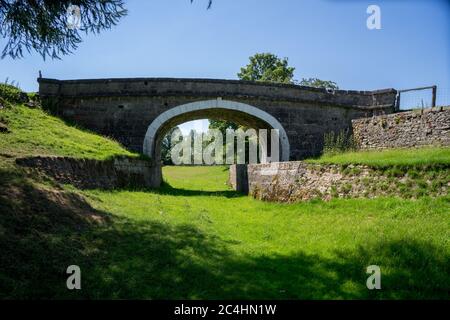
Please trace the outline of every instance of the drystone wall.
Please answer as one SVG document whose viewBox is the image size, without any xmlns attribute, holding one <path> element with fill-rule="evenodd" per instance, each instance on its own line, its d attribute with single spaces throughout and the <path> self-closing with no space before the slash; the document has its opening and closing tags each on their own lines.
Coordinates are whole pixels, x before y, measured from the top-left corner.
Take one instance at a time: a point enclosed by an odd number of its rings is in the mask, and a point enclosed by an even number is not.
<svg viewBox="0 0 450 320">
<path fill-rule="evenodd" d="M 353 132 L 356 142 L 360 149 L 376 149 L 426 146 L 431 145 L 450 146 L 450 107 L 445 108 L 409 111 L 386 115 L 352 120 L 352 124 Z"/>
<path fill-rule="evenodd" d="M 398 196 L 408 198 L 412 198 L 423 195 L 437 196 L 447 194 L 450 186 L 448 167 L 439 168 L 430 173 L 418 174 L 416 170 L 393 168 L 389 170 L 376 169 L 361 165 L 350 165 L 345 167 L 338 165 L 328 165 L 307 163 L 298 161 L 282 162 L 275 164 L 254 164 L 248 165 L 248 180 L 249 194 L 258 199 L 262 200 L 284 202 L 292 202 L 309 200 L 318 198 L 324 200 L 329 200 L 333 198 L 356 198 L 360 197 L 371 198 L 381 196 Z"/>
<path fill-rule="evenodd" d="M 102 161 L 90 159 L 78 159 L 67 157 L 30 157 L 16 159 L 17 164 L 24 167 L 29 167 L 40 171 L 52 177 L 59 182 L 70 184 L 83 189 L 101 188 L 102 189 L 111 189 L 125 187 L 159 187 L 161 180 L 160 168 L 156 168 L 147 161 L 141 159 L 122 157 Z"/>
</svg>

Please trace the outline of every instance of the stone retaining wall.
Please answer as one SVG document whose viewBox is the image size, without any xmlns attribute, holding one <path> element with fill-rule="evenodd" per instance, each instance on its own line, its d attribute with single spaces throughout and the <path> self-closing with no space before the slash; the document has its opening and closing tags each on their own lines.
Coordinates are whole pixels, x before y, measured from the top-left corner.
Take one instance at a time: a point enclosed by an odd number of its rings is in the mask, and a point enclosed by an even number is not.
<svg viewBox="0 0 450 320">
<path fill-rule="evenodd" d="M 67 157 L 31 157 L 16 159 L 16 163 L 21 166 L 34 168 L 45 173 L 61 183 L 71 184 L 79 188 L 86 189 L 98 188 L 107 189 L 111 189 L 125 187 L 159 187 L 161 182 L 161 169 L 152 165 L 147 161 L 140 159 L 124 157 L 119 157 L 109 160 L 102 161 L 90 159 L 78 159 Z"/>
<path fill-rule="evenodd" d="M 385 171 L 361 165 L 352 165 L 345 167 L 338 165 L 331 165 L 311 164 L 298 161 L 293 162 L 279 162 L 277 166 L 268 164 L 256 164 L 248 165 L 248 174 L 249 194 L 258 199 L 271 201 L 290 202 L 309 200 L 317 198 L 328 200 L 335 198 L 356 198 L 360 197 L 371 198 L 379 196 L 388 196 L 415 197 L 423 195 L 437 196 L 447 194 L 450 186 L 449 175 L 449 168 L 442 168 L 427 175 L 424 172 L 422 176 L 416 172 L 395 168 L 390 171 Z"/>
<path fill-rule="evenodd" d="M 450 146 L 450 108 L 443 108 L 434 110 L 428 109 L 422 111 L 418 110 L 360 119 L 352 120 L 353 134 L 360 149 L 378 149 L 387 148 L 410 147 L 433 145 Z"/>
</svg>

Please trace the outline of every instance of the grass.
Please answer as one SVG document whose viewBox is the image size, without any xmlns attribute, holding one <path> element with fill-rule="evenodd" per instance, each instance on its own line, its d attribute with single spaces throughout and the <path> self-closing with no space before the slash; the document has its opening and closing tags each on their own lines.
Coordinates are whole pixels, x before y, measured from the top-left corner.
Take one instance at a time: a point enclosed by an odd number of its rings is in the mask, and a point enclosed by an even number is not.
<svg viewBox="0 0 450 320">
<path fill-rule="evenodd" d="M 333 155 L 325 155 L 317 159 L 310 159 L 306 161 L 312 163 L 345 165 L 352 164 L 360 164 L 378 167 L 401 166 L 417 166 L 450 165 L 450 147 L 422 147 L 424 148 L 402 149 L 397 149 L 366 151 L 349 152 Z"/>
<path fill-rule="evenodd" d="M 227 186 L 228 174 L 228 167 L 224 166 L 199 166 L 195 167 L 187 166 L 165 166 L 163 175 L 165 182 L 169 184 L 173 188 L 181 190 L 195 190 L 208 192 L 225 191 L 229 191 L 229 187 Z"/>
<path fill-rule="evenodd" d="M 450 261 L 450 197 L 404 200 L 391 198 L 321 201 L 293 204 L 265 203 L 237 193 L 226 187 L 227 170 L 223 167 L 164 167 L 166 185 L 159 190 L 78 191 L 71 187 L 65 190 L 44 183 L 38 184 L 12 177 L 4 171 L 1 180 L 9 187 L 0 188 L 0 243 L 2 247 L 0 297 L 79 298 L 196 299 L 412 299 L 449 298 L 450 278 L 448 266 Z M 65 268 L 71 264 L 80 265 L 82 272 L 82 291 L 65 290 Z M 366 267 L 373 264 L 380 265 L 382 272 L 382 290 L 369 291 L 366 287 Z"/>
<path fill-rule="evenodd" d="M 16 156 L 45 155 L 68 156 L 79 158 L 86 158 L 103 160 L 109 158 L 121 155 L 132 156 L 138 156 L 123 148 L 120 144 L 114 141 L 67 124 L 61 119 L 51 116 L 40 109 L 31 109 L 20 105 L 16 105 L 12 108 L 7 108 L 0 111 L 0 121 L 6 123 L 11 133 L 0 135 L 0 153 Z"/>
<path fill-rule="evenodd" d="M 157 264 L 135 278 L 136 283 L 142 277 L 161 275 L 152 279 L 158 290 L 143 284 L 138 291 L 131 290 L 136 297 L 169 298 L 320 298 L 448 298 L 450 250 L 449 198 L 428 199 L 413 201 L 386 198 L 373 200 L 337 200 L 327 203 L 322 201 L 289 205 L 260 202 L 230 191 L 223 183 L 228 173 L 219 167 L 207 168 L 188 168 L 168 167 L 163 170 L 169 185 L 157 192 L 140 192 L 120 191 L 113 193 L 93 190 L 90 195 L 99 210 L 110 212 L 125 220 L 124 225 L 136 223 L 151 233 L 155 225 L 166 228 L 167 234 L 149 235 L 148 238 L 161 237 L 173 243 L 173 249 L 165 253 L 161 262 L 157 243 L 152 244 L 156 251 L 145 249 L 152 241 L 144 241 L 131 250 L 133 239 L 129 243 L 130 249 L 125 251 L 140 252 L 144 255 L 134 255 L 135 261 L 144 266 L 146 259 Z M 383 269 L 383 290 L 376 292 L 367 290 L 365 268 L 373 263 Z M 214 193 L 204 187 L 219 177 L 222 183 L 216 185 Z M 169 289 L 164 286 L 166 280 L 175 286 Z M 189 179 L 190 191 L 183 189 Z M 118 263 L 118 270 L 128 269 Z M 157 270 L 162 263 L 164 270 Z M 129 246 L 123 241 L 122 246 Z M 127 261 L 125 252 L 123 259 Z"/>
<path fill-rule="evenodd" d="M 14 165 L 13 157 L 28 155 L 60 155 L 101 159 L 128 153 L 115 142 L 75 128 L 38 110 L 19 107 L 0 111 L 12 132 L 0 136 L 0 298 L 99 299 L 111 298 L 160 299 L 391 299 L 450 299 L 450 196 L 431 198 L 424 195 L 415 200 L 392 198 L 362 199 L 337 199 L 329 202 L 317 201 L 293 204 L 266 203 L 234 192 L 225 184 L 228 174 L 227 167 L 163 167 L 165 185 L 158 190 L 78 190 L 71 186 L 60 186 L 51 180 Z M 344 155 L 332 161 L 363 161 L 380 164 L 418 161 L 448 161 L 448 151 L 427 151 L 422 150 L 398 152 L 384 158 L 376 154 L 352 156 Z M 69 291 L 66 287 L 66 268 L 73 264 L 79 265 L 82 273 L 82 291 Z M 381 290 L 367 290 L 366 285 L 366 267 L 374 264 L 381 267 Z"/>
</svg>

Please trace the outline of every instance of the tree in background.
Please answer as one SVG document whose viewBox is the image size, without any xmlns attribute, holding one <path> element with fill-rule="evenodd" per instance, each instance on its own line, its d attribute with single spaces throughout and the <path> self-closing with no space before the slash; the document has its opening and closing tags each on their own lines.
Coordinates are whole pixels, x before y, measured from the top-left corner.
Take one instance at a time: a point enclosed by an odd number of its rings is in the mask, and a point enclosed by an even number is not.
<svg viewBox="0 0 450 320">
<path fill-rule="evenodd" d="M 213 0 L 212 2 L 212 0 L 208 0 L 208 4 L 207 9 L 210 9 L 211 8 Z M 195 2 L 193 1 L 195 0 L 190 0 L 191 3 Z"/>
<path fill-rule="evenodd" d="M 293 76 L 295 68 L 288 65 L 288 58 L 284 58 L 282 59 L 271 53 L 257 53 L 249 58 L 249 64 L 242 68 L 237 75 L 241 80 L 282 83 L 294 83 Z M 239 126 L 235 123 L 231 121 L 221 120 L 209 120 L 209 128 L 214 129 L 220 129 L 224 134 L 227 129 L 237 129 Z"/>
<path fill-rule="evenodd" d="M 209 128 L 212 129 L 219 129 L 222 133 L 222 134 L 224 137 L 226 133 L 226 129 L 231 129 L 236 130 L 240 127 L 237 124 L 231 121 L 223 120 L 211 120 L 210 118 L 209 123 Z"/>
<path fill-rule="evenodd" d="M 293 79 L 295 68 L 288 65 L 288 58 L 281 59 L 272 53 L 258 53 L 248 59 L 250 59 L 249 64 L 241 69 L 239 73 L 237 74 L 240 80 L 242 80 L 282 83 L 294 83 Z"/>
<path fill-rule="evenodd" d="M 294 78 L 294 74 L 295 68 L 288 65 L 288 58 L 280 58 L 274 54 L 270 53 L 257 53 L 249 58 L 249 62 L 245 67 L 241 68 L 240 72 L 237 74 L 240 80 L 268 82 L 278 83 L 295 84 L 312 87 L 338 90 L 338 85 L 332 81 L 323 80 L 316 78 L 304 78 L 300 81 L 296 81 Z M 240 126 L 231 121 L 221 120 L 209 120 L 209 128 L 214 129 L 220 129 L 225 136 L 226 129 L 232 129 L 236 130 Z"/>
<path fill-rule="evenodd" d="M 331 81 L 322 80 L 315 78 L 311 78 L 307 79 L 303 78 L 300 82 L 298 82 L 299 85 L 312 87 L 321 88 L 333 89 L 335 90 L 339 89 L 338 85 L 335 82 Z"/>
<path fill-rule="evenodd" d="M 161 143 L 161 160 L 164 165 L 171 165 L 173 164 L 171 156 L 171 150 L 173 146 L 172 144 L 172 140 L 171 138 L 174 131 L 180 130 L 178 126 L 177 126 L 173 128 L 164 136 L 164 137 Z"/>
</svg>

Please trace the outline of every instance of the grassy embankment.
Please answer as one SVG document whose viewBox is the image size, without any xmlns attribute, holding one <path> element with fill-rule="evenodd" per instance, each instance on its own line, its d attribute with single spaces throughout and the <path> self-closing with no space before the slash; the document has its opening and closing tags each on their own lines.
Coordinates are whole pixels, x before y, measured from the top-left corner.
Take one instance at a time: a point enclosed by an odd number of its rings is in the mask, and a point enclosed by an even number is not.
<svg viewBox="0 0 450 320">
<path fill-rule="evenodd" d="M 39 109 L 31 109 L 21 105 L 17 105 L 13 108 L 7 108 L 0 111 L 0 121 L 6 124 L 11 133 L 1 135 L 0 144 L 0 153 L 4 155 L 19 156 L 42 155 L 68 156 L 78 158 L 86 158 L 103 160 L 112 157 L 120 155 L 137 156 L 122 148 L 119 143 L 66 124 L 63 120 L 48 115 Z"/>
<path fill-rule="evenodd" d="M 450 200 L 449 196 L 437 198 L 422 197 L 416 200 L 392 198 L 364 199 L 343 199 L 292 204 L 265 203 L 236 193 L 226 186 L 227 167 L 165 167 L 164 174 L 167 184 L 159 190 L 97 190 L 83 191 L 34 176 L 15 166 L 12 160 L 18 156 L 43 154 L 76 156 L 103 159 L 128 152 L 114 142 L 67 125 L 58 119 L 46 115 L 41 110 L 16 107 L 0 110 L 0 119 L 5 119 L 11 132 L 0 134 L 0 298 L 145 298 L 149 299 L 182 298 L 288 298 L 340 299 L 383 298 L 394 299 L 449 298 L 450 280 Z M 72 264 L 80 265 L 82 272 L 82 291 L 66 290 L 66 267 Z M 366 287 L 366 267 L 373 264 L 381 266 L 381 290 L 369 291 Z M 412 160 L 422 151 L 410 151 Z M 444 151 L 444 162 L 448 164 L 448 149 Z M 396 161 L 405 161 L 404 154 Z"/>
<path fill-rule="evenodd" d="M 307 162 L 325 164 L 329 163 L 342 165 L 353 164 L 361 164 L 375 167 L 408 166 L 412 167 L 417 166 L 423 166 L 430 167 L 435 166 L 450 165 L 450 148 L 434 147 L 422 147 L 424 148 L 404 149 L 398 149 L 365 151 L 349 152 L 332 155 L 326 155 L 316 159 L 307 160 Z"/>
</svg>

